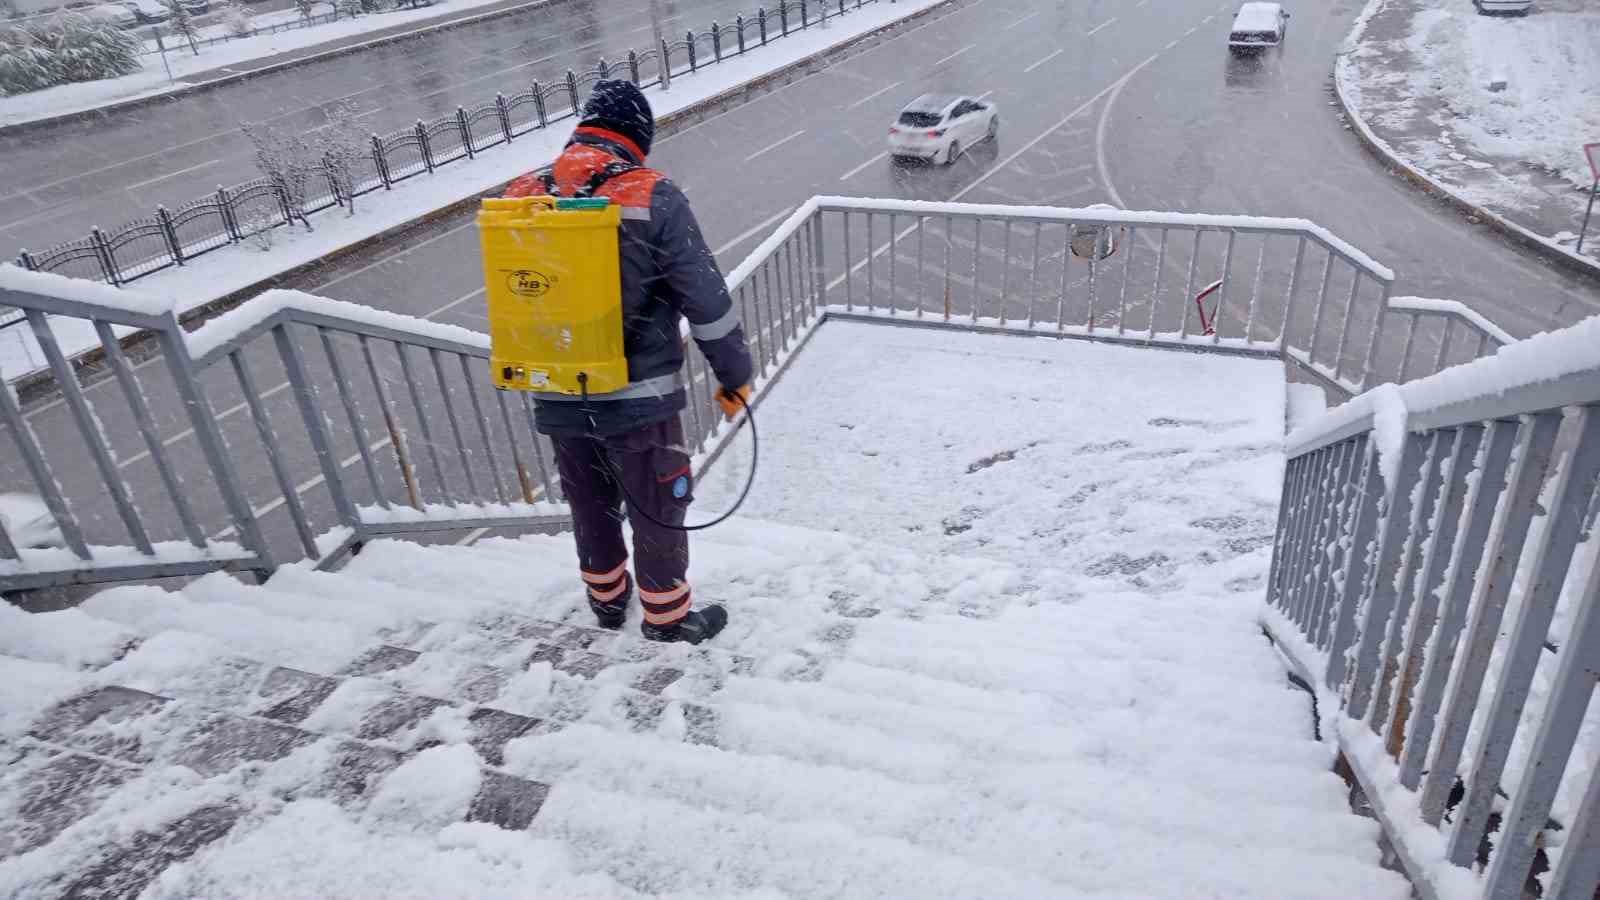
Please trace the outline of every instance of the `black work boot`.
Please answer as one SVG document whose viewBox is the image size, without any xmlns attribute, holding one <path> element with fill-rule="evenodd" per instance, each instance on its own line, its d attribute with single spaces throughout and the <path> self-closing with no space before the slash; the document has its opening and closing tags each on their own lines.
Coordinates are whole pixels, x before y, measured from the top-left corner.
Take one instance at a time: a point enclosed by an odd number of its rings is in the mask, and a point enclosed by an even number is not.
<svg viewBox="0 0 1600 900">
<path fill-rule="evenodd" d="M 622 578 L 623 588 L 620 594 L 603 602 L 595 599 L 593 586 L 589 587 L 588 596 L 589 606 L 596 617 L 598 626 L 610 630 L 619 630 L 624 623 L 628 606 L 632 595 L 632 577 L 625 572 Z"/>
<path fill-rule="evenodd" d="M 727 611 L 721 605 L 712 605 L 699 609 L 692 610 L 675 624 L 663 626 L 646 623 L 641 624 L 641 634 L 647 640 L 665 642 L 683 641 L 692 644 L 698 644 L 715 636 L 726 626 L 728 619 Z"/>
</svg>

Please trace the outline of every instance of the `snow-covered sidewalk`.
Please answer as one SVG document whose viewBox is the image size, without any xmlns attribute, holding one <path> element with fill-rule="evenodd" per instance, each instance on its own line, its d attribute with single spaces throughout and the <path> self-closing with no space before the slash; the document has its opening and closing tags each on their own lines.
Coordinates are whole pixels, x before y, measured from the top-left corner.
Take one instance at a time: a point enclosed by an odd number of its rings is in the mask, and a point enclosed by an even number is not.
<svg viewBox="0 0 1600 900">
<path fill-rule="evenodd" d="M 567 536 L 487 541 L 471 548 L 375 542 L 338 575 L 287 567 L 261 588 L 212 574 L 175 593 L 140 586 L 105 590 L 77 610 L 30 617 L 0 609 L 0 737 L 13 763 L 0 778 L 0 813 L 18 825 L 0 848 L 0 894 L 30 895 L 115 885 L 146 897 L 452 896 L 1385 897 L 1407 897 L 1405 881 L 1378 866 L 1377 825 L 1350 813 L 1327 745 L 1313 740 L 1311 711 L 1257 625 L 1281 468 L 1285 385 L 1277 363 L 1046 340 L 827 323 L 760 407 L 764 457 L 748 513 L 693 540 L 696 598 L 729 604 L 734 621 L 710 650 L 641 644 L 631 623 L 619 636 L 554 623 L 587 624 Z M 736 444 L 702 486 L 694 518 L 715 513 L 743 474 L 744 449 Z M 45 712 L 60 699 L 110 684 L 124 689 Z"/>
<path fill-rule="evenodd" d="M 1456 196 L 1544 239 L 1551 246 L 1571 253 L 1576 242 L 1592 177 L 1581 147 L 1600 138 L 1600 10 L 1582 0 L 1536 0 L 1531 15 L 1515 18 L 1481 16 L 1467 0 L 1371 0 L 1335 70 L 1342 97 L 1384 150 Z M 1584 256 L 1600 261 L 1600 229 L 1592 225 Z M 1493 91 L 1489 84 L 1501 81 L 1505 88 Z"/>
</svg>

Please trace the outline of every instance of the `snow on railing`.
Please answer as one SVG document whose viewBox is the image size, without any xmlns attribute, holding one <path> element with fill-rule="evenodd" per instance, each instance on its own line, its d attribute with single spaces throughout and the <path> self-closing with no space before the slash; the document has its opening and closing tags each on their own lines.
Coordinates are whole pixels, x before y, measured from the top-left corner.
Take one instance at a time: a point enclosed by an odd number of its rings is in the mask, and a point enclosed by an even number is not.
<svg viewBox="0 0 1600 900">
<path fill-rule="evenodd" d="M 1551 873 L 1542 879 L 1545 896 L 1591 898 L 1600 878 L 1600 731 L 1584 724 L 1596 687 L 1595 659 L 1600 659 L 1600 541 L 1593 540 L 1600 481 L 1600 317 L 1503 347 L 1497 354 L 1356 398 L 1292 433 L 1268 596 L 1267 627 L 1323 698 L 1321 710 L 1419 889 L 1429 897 L 1520 897 L 1540 855 Z M 1486 840 L 1494 846 L 1482 880 L 1470 872 Z"/>
</svg>

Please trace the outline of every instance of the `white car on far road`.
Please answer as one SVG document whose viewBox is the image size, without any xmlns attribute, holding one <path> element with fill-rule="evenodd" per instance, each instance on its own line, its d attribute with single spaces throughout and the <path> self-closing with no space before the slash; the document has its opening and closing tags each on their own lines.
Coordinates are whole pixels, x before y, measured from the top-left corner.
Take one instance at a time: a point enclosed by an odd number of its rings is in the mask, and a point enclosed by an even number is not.
<svg viewBox="0 0 1600 900">
<path fill-rule="evenodd" d="M 999 125 L 997 106 L 991 102 L 965 96 L 928 94 L 915 99 L 902 110 L 889 130 L 888 141 L 890 155 L 899 158 L 915 158 L 951 165 L 964 150 L 976 144 L 996 137 Z"/>
</svg>

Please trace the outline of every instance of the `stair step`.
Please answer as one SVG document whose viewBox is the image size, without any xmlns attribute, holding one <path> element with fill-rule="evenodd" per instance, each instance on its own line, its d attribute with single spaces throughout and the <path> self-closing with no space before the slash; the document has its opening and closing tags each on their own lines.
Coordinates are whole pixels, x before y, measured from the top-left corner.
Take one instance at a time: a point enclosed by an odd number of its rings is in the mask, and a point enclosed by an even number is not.
<svg viewBox="0 0 1600 900">
<path fill-rule="evenodd" d="M 104 849 L 98 859 L 61 890 L 62 898 L 119 898 L 136 897 L 168 867 L 185 860 L 228 833 L 244 814 L 245 810 L 235 805 L 222 804 L 202 807 L 164 825 L 158 831 L 142 831 L 125 840 Z"/>
</svg>

